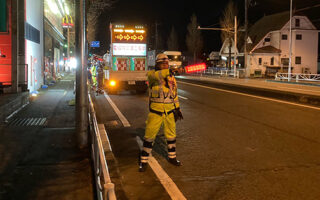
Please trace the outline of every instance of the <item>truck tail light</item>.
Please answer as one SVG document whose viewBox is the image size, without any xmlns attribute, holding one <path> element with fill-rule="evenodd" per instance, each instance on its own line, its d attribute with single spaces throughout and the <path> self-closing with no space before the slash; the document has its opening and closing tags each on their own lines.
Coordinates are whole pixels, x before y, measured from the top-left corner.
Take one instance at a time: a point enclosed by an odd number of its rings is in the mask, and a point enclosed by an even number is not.
<svg viewBox="0 0 320 200">
<path fill-rule="evenodd" d="M 116 86 L 116 81 L 112 80 L 109 82 L 109 85 L 113 87 Z"/>
</svg>

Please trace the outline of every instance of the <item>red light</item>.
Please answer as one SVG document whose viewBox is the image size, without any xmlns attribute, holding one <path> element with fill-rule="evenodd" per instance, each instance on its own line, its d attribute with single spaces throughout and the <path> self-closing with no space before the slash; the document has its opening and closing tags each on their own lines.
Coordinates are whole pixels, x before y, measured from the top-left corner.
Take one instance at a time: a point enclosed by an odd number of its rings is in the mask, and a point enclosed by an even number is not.
<svg viewBox="0 0 320 200">
<path fill-rule="evenodd" d="M 185 67 L 186 74 L 187 73 L 188 73 L 200 71 L 206 70 L 206 67 L 205 63 L 200 63 L 202 64 L 190 65 Z"/>
</svg>

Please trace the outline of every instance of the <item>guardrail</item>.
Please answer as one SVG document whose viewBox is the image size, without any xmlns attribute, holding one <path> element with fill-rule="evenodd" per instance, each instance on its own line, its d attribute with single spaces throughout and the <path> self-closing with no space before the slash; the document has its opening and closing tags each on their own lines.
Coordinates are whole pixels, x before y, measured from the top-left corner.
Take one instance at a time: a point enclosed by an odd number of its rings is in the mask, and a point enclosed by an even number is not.
<svg viewBox="0 0 320 200">
<path fill-rule="evenodd" d="M 308 81 L 319 82 L 320 80 L 320 74 L 305 74 L 295 73 L 291 73 L 290 76 L 290 80 L 295 80 L 296 82 L 303 81 Z M 289 74 L 287 73 L 276 73 L 275 78 L 275 80 L 289 80 Z"/>
<path fill-rule="evenodd" d="M 96 182 L 96 184 L 97 196 L 99 200 L 116 200 L 116 197 L 114 189 L 114 185 L 111 181 L 105 156 L 104 150 L 101 139 L 95 112 L 92 100 L 90 94 L 88 94 L 89 102 L 90 106 L 89 107 L 89 114 L 90 130 L 92 142 L 92 156 L 94 164 L 94 171 Z"/>
<path fill-rule="evenodd" d="M 199 71 L 195 72 L 190 75 L 213 75 L 226 76 L 230 76 L 240 78 L 245 76 L 245 69 L 238 69 L 236 70 L 236 74 L 234 74 L 234 70 L 225 70 L 209 69 L 205 69 L 207 70 Z"/>
</svg>

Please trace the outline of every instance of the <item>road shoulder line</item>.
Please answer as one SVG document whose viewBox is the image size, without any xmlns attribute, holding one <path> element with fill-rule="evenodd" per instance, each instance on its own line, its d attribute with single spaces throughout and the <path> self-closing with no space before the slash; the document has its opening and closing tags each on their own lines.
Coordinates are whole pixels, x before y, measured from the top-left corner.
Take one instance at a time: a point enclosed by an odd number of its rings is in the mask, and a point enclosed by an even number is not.
<svg viewBox="0 0 320 200">
<path fill-rule="evenodd" d="M 163 186 L 171 198 L 173 200 L 186 200 L 186 199 L 182 193 L 178 188 L 171 178 L 170 178 L 157 161 L 151 154 L 149 156 L 148 163 Z M 143 143 L 139 136 L 136 137 L 140 150 L 141 148 L 142 150 L 142 143 Z"/>
<path fill-rule="evenodd" d="M 107 99 L 109 103 L 112 107 L 118 116 L 122 123 L 124 127 L 129 127 L 131 126 L 127 119 L 124 116 L 115 104 L 111 99 L 106 93 L 105 91 L 104 94 L 104 95 L 106 99 Z"/>
</svg>

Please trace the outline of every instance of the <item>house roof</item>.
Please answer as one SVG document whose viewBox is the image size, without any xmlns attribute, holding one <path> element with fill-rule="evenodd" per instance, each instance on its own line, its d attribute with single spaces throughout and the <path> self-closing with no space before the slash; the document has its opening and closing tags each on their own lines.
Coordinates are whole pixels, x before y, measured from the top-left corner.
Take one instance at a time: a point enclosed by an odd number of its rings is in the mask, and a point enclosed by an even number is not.
<svg viewBox="0 0 320 200">
<path fill-rule="evenodd" d="M 259 48 L 256 49 L 252 52 L 255 53 L 281 53 L 281 50 L 269 45 L 270 46 L 266 46 Z"/>
<path fill-rule="evenodd" d="M 252 41 L 252 44 L 247 44 L 248 51 L 252 50 L 261 40 L 266 34 L 272 31 L 280 30 L 289 20 L 290 18 L 290 14 L 287 10 L 286 12 L 279 13 L 267 16 L 265 16 L 256 22 L 249 30 L 248 35 Z"/>
</svg>

